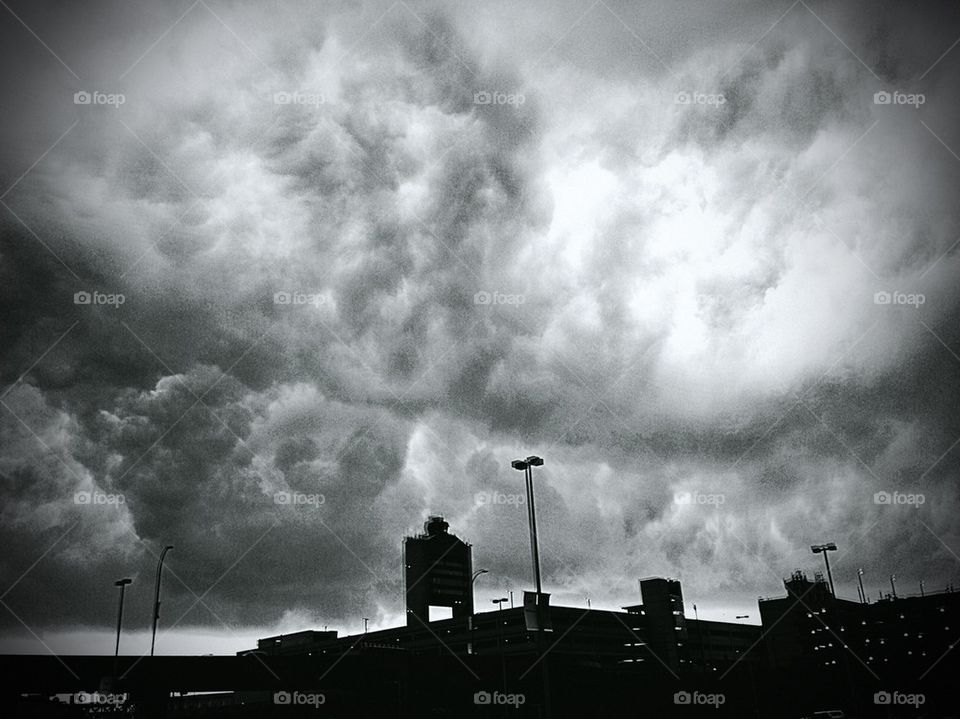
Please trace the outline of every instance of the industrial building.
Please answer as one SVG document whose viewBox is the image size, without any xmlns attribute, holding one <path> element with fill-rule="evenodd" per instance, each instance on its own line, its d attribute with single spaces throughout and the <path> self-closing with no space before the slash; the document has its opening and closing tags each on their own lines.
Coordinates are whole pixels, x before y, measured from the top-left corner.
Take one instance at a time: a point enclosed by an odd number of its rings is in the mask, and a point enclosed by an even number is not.
<svg viewBox="0 0 960 719">
<path fill-rule="evenodd" d="M 874 602 L 845 600 L 835 596 L 821 574 L 817 573 L 812 581 L 798 569 L 784 583 L 787 593 L 786 597 L 760 598 L 759 603 L 767 657 L 771 668 L 800 670 L 813 674 L 828 672 L 846 672 L 851 665 L 861 664 L 879 676 L 899 677 L 912 675 L 911 668 L 925 670 L 941 657 L 946 657 L 956 645 L 960 631 L 960 595 L 951 587 L 917 596 L 900 597 L 889 594 Z"/>
</svg>

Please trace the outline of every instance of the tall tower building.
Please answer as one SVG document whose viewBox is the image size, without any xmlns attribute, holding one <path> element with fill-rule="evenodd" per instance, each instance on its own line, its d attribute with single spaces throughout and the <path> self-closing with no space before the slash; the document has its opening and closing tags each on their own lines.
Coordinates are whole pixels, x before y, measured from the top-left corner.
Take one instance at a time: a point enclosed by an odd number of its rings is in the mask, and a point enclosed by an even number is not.
<svg viewBox="0 0 960 719">
<path fill-rule="evenodd" d="M 640 586 L 643 609 L 647 620 L 648 638 L 650 647 L 663 662 L 675 670 L 688 659 L 687 642 L 687 630 L 681 585 L 678 580 L 655 577 L 640 580 Z"/>
<path fill-rule="evenodd" d="M 403 544 L 407 625 L 419 626 L 417 619 L 425 623 L 429 621 L 429 607 L 451 607 L 454 618 L 468 617 L 473 614 L 472 575 L 472 547 L 448 532 L 449 524 L 440 516 L 430 516 L 424 525 L 424 532 L 414 537 L 406 537 Z"/>
</svg>

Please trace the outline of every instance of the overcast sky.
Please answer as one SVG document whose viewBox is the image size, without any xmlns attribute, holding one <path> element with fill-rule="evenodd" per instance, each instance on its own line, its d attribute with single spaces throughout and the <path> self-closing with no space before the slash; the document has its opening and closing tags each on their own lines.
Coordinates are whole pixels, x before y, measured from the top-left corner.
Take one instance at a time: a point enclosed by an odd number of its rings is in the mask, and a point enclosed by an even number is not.
<svg viewBox="0 0 960 719">
<path fill-rule="evenodd" d="M 401 539 L 438 513 L 474 548 L 478 604 L 532 586 L 522 479 L 508 462 L 535 453 L 546 459 L 535 475 L 545 589 L 557 604 L 611 608 L 639 602 L 638 577 L 676 576 L 704 618 L 758 617 L 756 597 L 778 594 L 792 569 L 820 570 L 810 544 L 836 541 L 832 564 L 839 594 L 855 600 L 858 566 L 874 599 L 894 572 L 902 594 L 960 583 L 958 240 L 960 14 L 954 4 L 925 3 L 923 15 L 891 3 L 759 2 L 388 2 L 232 3 L 221 0 L 68 4 L 16 0 L 0 7 L 3 54 L 0 177 L 0 502 L 0 651 L 111 652 L 117 579 L 128 575 L 125 651 L 146 651 L 156 556 L 170 543 L 158 652 L 234 651 L 278 631 L 402 623 Z"/>
</svg>

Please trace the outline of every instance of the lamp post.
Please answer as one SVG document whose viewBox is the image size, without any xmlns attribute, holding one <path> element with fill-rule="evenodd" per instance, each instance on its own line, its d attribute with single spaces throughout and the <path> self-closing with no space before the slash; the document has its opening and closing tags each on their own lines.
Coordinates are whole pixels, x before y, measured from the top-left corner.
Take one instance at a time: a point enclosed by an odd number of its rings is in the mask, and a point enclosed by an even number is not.
<svg viewBox="0 0 960 719">
<path fill-rule="evenodd" d="M 858 568 L 857 572 L 858 576 L 859 589 L 861 597 L 861 602 L 865 604 L 867 600 L 863 584 L 862 577 L 865 571 L 861 568 Z"/>
<path fill-rule="evenodd" d="M 831 595 L 836 596 L 835 593 L 828 557 L 828 551 L 837 551 L 837 545 L 833 542 L 811 546 L 811 551 L 816 554 L 823 553 Z"/>
<path fill-rule="evenodd" d="M 115 581 L 114 585 L 120 588 L 117 623 L 117 628 L 115 649 L 114 676 L 116 678 L 117 672 L 120 637 L 121 631 L 125 589 L 126 586 L 132 583 L 132 579 L 128 578 L 125 578 Z"/>
<path fill-rule="evenodd" d="M 890 575 L 890 580 L 893 599 L 897 599 L 896 589 L 895 584 L 896 577 L 895 573 Z"/>
<path fill-rule="evenodd" d="M 157 568 L 155 584 L 154 609 L 153 613 L 151 647 L 150 656 L 154 655 L 155 640 L 158 622 L 160 614 L 160 589 L 163 563 L 167 552 L 175 548 L 171 545 L 167 545 L 163 549 L 159 557 Z"/>
<path fill-rule="evenodd" d="M 538 605 L 542 591 L 538 542 L 534 494 L 532 474 L 532 466 L 542 466 L 544 462 L 542 458 L 535 456 L 530 456 L 523 460 L 513 460 L 510 465 L 516 470 L 525 472 L 525 477 L 529 526 L 530 534 L 531 552 L 537 597 Z"/>
<path fill-rule="evenodd" d="M 518 471 L 524 471 L 525 475 L 528 515 L 530 534 L 531 552 L 536 590 L 535 603 L 537 618 L 537 630 L 535 634 L 535 643 L 538 655 L 543 658 L 541 643 L 545 619 L 542 615 L 542 608 L 541 604 L 542 590 L 535 507 L 532 467 L 544 465 L 544 460 L 537 456 L 529 456 L 524 460 L 518 459 L 511 462 L 511 466 Z M 552 717 L 549 674 L 549 660 L 542 662 L 541 667 L 543 682 L 543 700 L 544 716 L 548 719 Z"/>
</svg>

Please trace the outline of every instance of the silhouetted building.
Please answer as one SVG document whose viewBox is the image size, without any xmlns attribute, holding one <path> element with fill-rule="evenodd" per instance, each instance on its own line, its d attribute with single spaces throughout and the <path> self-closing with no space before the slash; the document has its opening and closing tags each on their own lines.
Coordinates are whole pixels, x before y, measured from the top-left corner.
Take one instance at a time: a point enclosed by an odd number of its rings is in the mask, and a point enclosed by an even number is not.
<svg viewBox="0 0 960 719">
<path fill-rule="evenodd" d="M 780 598 L 761 598 L 758 605 L 764 630 L 764 641 L 770 666 L 774 668 L 802 667 L 808 670 L 818 667 L 841 666 L 843 655 L 840 637 L 849 637 L 851 631 L 855 631 L 860 622 L 862 606 L 857 602 L 838 599 L 831 594 L 829 586 L 820 573 L 816 573 L 812 582 L 802 571 L 796 570 L 784 584 L 788 596 Z"/>
<path fill-rule="evenodd" d="M 623 608 L 629 613 L 643 615 L 647 641 L 652 651 L 667 666 L 676 671 L 689 660 L 688 644 L 688 632 L 686 624 L 681 586 L 679 580 L 660 578 L 647 578 L 639 580 L 642 604 Z"/>
<path fill-rule="evenodd" d="M 835 598 L 820 573 L 811 581 L 798 569 L 784 582 L 787 597 L 759 599 L 760 611 L 768 660 L 772 668 L 801 671 L 812 675 L 825 672 L 847 672 L 847 665 L 863 664 L 879 675 L 895 676 L 912 667 L 930 665 L 949 651 L 960 631 L 960 594 L 949 590 L 918 596 L 894 598 L 890 596 L 872 604 Z"/>
<path fill-rule="evenodd" d="M 429 607 L 450 607 L 454 619 L 466 618 L 473 614 L 472 575 L 472 547 L 448 532 L 449 524 L 440 516 L 430 516 L 424 525 L 424 533 L 417 536 L 405 538 L 403 546 L 407 625 L 419 626 L 421 622 L 429 622 Z"/>
<path fill-rule="evenodd" d="M 406 625 L 339 638 L 336 632 L 309 631 L 260 639 L 256 648 L 238 654 L 326 656 L 377 654 L 387 650 L 408 652 L 418 656 L 470 656 L 533 657 L 543 650 L 536 622 L 531 622 L 531 607 L 525 606 L 473 614 L 471 546 L 448 532 L 450 526 L 441 516 L 430 516 L 421 535 L 404 538 L 403 547 L 406 589 Z M 689 671 L 704 673 L 729 667 L 745 657 L 751 664 L 760 660 L 760 651 L 749 654 L 745 651 L 760 640 L 760 628 L 754 625 L 686 620 L 680 581 L 652 576 L 639 581 L 642 604 L 627 606 L 622 612 L 557 606 L 549 608 L 549 622 L 539 622 L 542 629 L 552 625 L 549 642 L 551 656 L 564 657 L 597 668 L 639 670 L 649 675 L 675 675 Z M 429 622 L 429 607 L 452 607 L 453 617 Z"/>
<path fill-rule="evenodd" d="M 339 634 L 336 630 L 326 631 L 307 630 L 290 634 L 280 635 L 259 639 L 257 643 L 257 650 L 262 653 L 268 653 L 274 655 L 300 654 L 307 648 L 328 641 L 335 640 Z"/>
<path fill-rule="evenodd" d="M 756 665 L 762 661 L 762 653 L 745 651 L 760 641 L 760 627 L 755 625 L 689 620 L 684 617 L 682 590 L 678 580 L 650 577 L 640 581 L 642 603 L 616 611 L 556 606 L 550 609 L 553 628 L 549 641 L 549 655 L 599 669 L 620 671 L 627 669 L 649 676 L 667 677 L 694 672 L 700 674 L 726 670 L 738 662 Z M 379 655 L 388 650 L 406 652 L 418 656 L 448 657 L 454 655 L 525 659 L 531 664 L 543 649 L 537 642 L 537 632 L 530 628 L 524 607 L 509 608 L 431 622 L 427 625 L 414 621 L 402 626 L 338 638 L 335 632 L 302 632 L 295 641 L 292 634 L 258 641 L 258 648 L 239 654 L 284 655 L 291 653 L 320 657 Z"/>
</svg>

